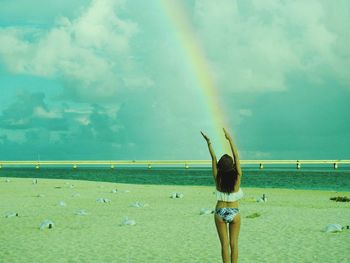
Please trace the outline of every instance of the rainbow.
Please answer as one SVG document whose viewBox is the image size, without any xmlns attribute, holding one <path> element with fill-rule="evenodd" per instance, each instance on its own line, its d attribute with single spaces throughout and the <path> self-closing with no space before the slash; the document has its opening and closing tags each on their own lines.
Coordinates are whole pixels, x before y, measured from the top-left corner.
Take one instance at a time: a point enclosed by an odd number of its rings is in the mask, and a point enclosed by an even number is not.
<svg viewBox="0 0 350 263">
<path fill-rule="evenodd" d="M 222 152 L 230 152 L 229 145 L 224 137 L 222 127 L 228 127 L 228 123 L 225 118 L 226 114 L 221 107 L 216 85 L 212 75 L 212 71 L 210 68 L 210 64 L 200 43 L 196 37 L 196 34 L 188 18 L 188 14 L 186 14 L 186 10 L 182 5 L 182 1 L 174 0 L 159 0 L 162 9 L 175 35 L 175 38 L 181 48 L 182 55 L 184 60 L 184 64 L 187 64 L 188 69 L 194 78 L 194 82 L 201 94 L 203 102 L 207 105 L 209 118 L 212 120 L 212 123 L 215 134 L 208 134 L 213 140 L 220 138 L 220 145 L 216 146 L 215 148 Z"/>
</svg>

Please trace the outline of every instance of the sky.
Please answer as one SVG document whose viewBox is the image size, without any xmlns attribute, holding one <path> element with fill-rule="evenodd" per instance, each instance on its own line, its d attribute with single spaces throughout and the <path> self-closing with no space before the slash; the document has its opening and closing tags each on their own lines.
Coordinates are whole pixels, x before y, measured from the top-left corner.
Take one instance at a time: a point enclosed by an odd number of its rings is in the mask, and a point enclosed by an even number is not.
<svg viewBox="0 0 350 263">
<path fill-rule="evenodd" d="M 279 0 L 156 0 L 152 1 L 112 0 L 0 0 L 0 160 L 70 160 L 93 159 L 113 160 L 210 159 L 209 153 L 200 131 L 207 133 L 218 156 L 226 152 L 227 146 L 222 130 L 223 126 L 230 131 L 238 148 L 241 159 L 350 159 L 350 73 L 350 2 L 346 0 L 329 1 L 325 0 L 291 1 Z"/>
</svg>

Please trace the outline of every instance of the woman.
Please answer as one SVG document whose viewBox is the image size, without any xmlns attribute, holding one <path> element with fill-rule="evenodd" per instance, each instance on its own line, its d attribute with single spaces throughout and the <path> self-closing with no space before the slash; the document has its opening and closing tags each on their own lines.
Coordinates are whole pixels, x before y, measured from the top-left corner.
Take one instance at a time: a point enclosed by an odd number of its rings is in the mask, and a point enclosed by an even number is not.
<svg viewBox="0 0 350 263">
<path fill-rule="evenodd" d="M 216 192 L 217 202 L 215 212 L 215 222 L 218 234 L 221 244 L 222 259 L 224 263 L 228 263 L 231 257 L 231 263 L 236 263 L 238 259 L 238 238 L 240 229 L 241 219 L 238 207 L 238 200 L 243 197 L 243 193 L 240 187 L 241 177 L 242 173 L 237 149 L 231 137 L 227 131 L 223 129 L 226 138 L 230 144 L 231 150 L 234 158 L 226 154 L 222 155 L 218 163 L 209 138 L 202 132 L 201 133 L 207 143 L 212 160 L 212 169 L 213 175 L 216 185 Z M 229 252 L 229 245 L 231 250 L 231 256 Z"/>
</svg>

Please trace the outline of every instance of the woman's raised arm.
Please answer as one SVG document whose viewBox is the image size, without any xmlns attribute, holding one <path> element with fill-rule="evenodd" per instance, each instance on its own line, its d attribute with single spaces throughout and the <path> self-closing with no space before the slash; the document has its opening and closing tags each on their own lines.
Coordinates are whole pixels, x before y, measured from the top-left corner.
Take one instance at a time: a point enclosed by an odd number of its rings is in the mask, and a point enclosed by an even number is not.
<svg viewBox="0 0 350 263">
<path fill-rule="evenodd" d="M 210 139 L 202 132 L 201 131 L 202 136 L 203 136 L 207 143 L 208 147 L 212 160 L 212 170 L 214 179 L 216 179 L 217 173 L 217 159 L 214 151 L 211 145 Z"/>
<path fill-rule="evenodd" d="M 231 149 L 235 162 L 236 169 L 239 176 L 243 175 L 242 174 L 241 166 L 240 165 L 240 161 L 237 148 L 232 139 L 232 138 L 228 132 L 227 132 L 224 127 L 223 130 L 225 134 L 226 139 L 229 141 Z"/>
</svg>

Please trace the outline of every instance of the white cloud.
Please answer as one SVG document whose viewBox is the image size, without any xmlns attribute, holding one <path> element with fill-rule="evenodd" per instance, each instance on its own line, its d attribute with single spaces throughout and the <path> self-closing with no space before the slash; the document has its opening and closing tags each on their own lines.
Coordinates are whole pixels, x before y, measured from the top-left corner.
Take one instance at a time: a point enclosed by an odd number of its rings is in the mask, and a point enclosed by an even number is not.
<svg viewBox="0 0 350 263">
<path fill-rule="evenodd" d="M 349 25 L 349 14 L 346 1 L 333 3 L 331 10 L 326 1 L 311 0 L 307 1 L 225 1 L 215 2 L 208 0 L 197 0 L 195 7 L 195 19 L 199 36 L 205 48 L 206 53 L 213 64 L 214 72 L 219 85 L 226 90 L 245 91 L 275 91 L 286 90 L 288 73 L 302 72 L 312 81 L 323 81 L 325 72 L 339 78 L 346 84 L 350 84 L 350 78 L 345 73 L 345 68 L 349 68 L 350 62 L 349 56 L 343 57 L 340 53 L 349 53 L 348 45 L 343 45 L 349 37 L 349 32 L 345 25 Z M 335 25 L 331 18 L 338 10 L 344 14 L 336 23 L 341 25 L 341 29 Z"/>
<path fill-rule="evenodd" d="M 45 138 L 49 138 L 50 142 L 58 142 L 69 145 L 72 140 L 83 143 L 87 141 L 97 145 L 102 142 L 109 142 L 115 144 L 120 144 L 119 133 L 122 127 L 117 118 L 119 107 L 112 105 L 101 106 L 94 104 L 89 106 L 85 105 L 75 104 L 70 106 L 53 104 L 48 107 L 45 99 L 45 95 L 41 93 L 31 93 L 23 92 L 17 96 L 15 101 L 6 108 L 0 114 L 0 136 L 5 135 L 5 141 L 12 143 L 22 142 L 24 149 L 26 144 L 30 145 L 36 140 L 41 140 L 45 141 Z"/>
<path fill-rule="evenodd" d="M 85 126 L 89 125 L 90 123 L 91 122 L 89 117 L 87 116 L 82 116 L 80 117 L 76 117 L 76 121 Z"/>
<path fill-rule="evenodd" d="M 137 73 L 137 68 L 134 64 L 125 69 L 124 65 L 129 56 L 129 47 L 131 38 L 138 32 L 138 26 L 133 21 L 119 19 L 117 12 L 123 5 L 124 1 L 102 0 L 94 0 L 88 8 L 77 19 L 71 20 L 66 17 L 58 18 L 55 26 L 48 30 L 44 29 L 6 28 L 0 29 L 0 55 L 10 70 L 15 73 L 30 74 L 43 77 L 60 79 L 65 86 L 66 99 L 73 99 L 90 100 L 115 98 L 116 92 L 124 86 L 123 78 L 132 72 Z"/>
<path fill-rule="evenodd" d="M 41 106 L 38 106 L 33 109 L 33 116 L 40 118 L 54 119 L 61 118 L 62 118 L 62 114 L 58 112 L 50 111 L 46 109 Z"/>
<path fill-rule="evenodd" d="M 89 108 L 85 109 L 71 108 L 67 108 L 63 110 L 65 113 L 69 113 L 84 114 L 91 114 L 92 110 Z"/>
<path fill-rule="evenodd" d="M 24 73 L 28 68 L 28 63 L 32 58 L 31 54 L 32 50 L 31 46 L 29 42 L 22 39 L 27 33 L 34 33 L 36 30 L 23 30 L 15 28 L 3 29 L 0 28 L 0 55 L 10 70 L 16 73 Z"/>
<path fill-rule="evenodd" d="M 55 142 L 60 141 L 64 154 L 74 149 L 98 155 L 87 146 L 95 145 L 96 152 L 106 152 L 101 144 L 120 146 L 121 151 L 111 151 L 122 156 L 155 156 L 192 158 L 202 150 L 202 143 L 198 130 L 203 129 L 215 138 L 216 128 L 203 91 L 193 70 L 194 65 L 186 55 L 186 43 L 182 43 L 174 25 L 160 11 L 157 1 L 130 1 L 94 0 L 76 15 L 78 11 L 58 17 L 55 24 L 41 23 L 36 28 L 27 18 L 23 18 L 15 27 L 0 27 L 0 60 L 14 73 L 35 75 L 41 77 L 27 79 L 52 79 L 56 89 L 63 87 L 63 93 L 60 97 L 45 89 L 49 104 L 40 100 L 26 107 L 36 97 L 30 97 L 5 109 L 0 117 L 0 130 L 14 142 L 17 135 L 30 131 L 52 134 Z M 246 129 L 241 138 L 270 138 L 274 126 L 269 126 L 263 137 L 261 130 L 265 125 L 258 122 L 278 109 L 283 109 L 287 101 L 294 101 L 286 105 L 294 108 L 294 102 L 298 101 L 297 110 L 302 103 L 309 104 L 315 97 L 313 92 L 300 93 L 301 89 L 316 91 L 309 86 L 325 81 L 327 73 L 331 78 L 350 84 L 350 76 L 347 72 L 350 64 L 349 34 L 348 27 L 350 15 L 348 2 L 340 0 L 335 3 L 327 1 L 260 1 L 240 0 L 200 1 L 188 1 L 184 6 L 195 9 L 188 10 L 198 42 L 202 44 L 205 55 L 216 81 L 217 95 L 221 97 L 223 113 L 227 115 L 228 125 L 234 126 L 237 131 Z M 281 91 L 289 88 L 286 78 L 293 72 L 301 75 L 299 90 L 300 97 L 292 97 L 289 91 L 272 94 L 258 94 L 264 91 Z M 248 152 L 247 157 L 265 158 L 263 153 Z M 249 150 L 265 150 L 260 144 L 252 143 Z M 22 83 L 25 89 L 47 81 L 31 83 Z M 284 121 L 293 120 L 289 108 Z M 177 147 L 169 154 L 169 145 L 175 143 Z M 265 100 L 270 106 L 261 114 Z M 308 111 L 313 106 L 305 106 L 299 113 Z M 66 106 L 57 105 L 60 100 L 67 100 Z M 87 104 L 71 103 L 72 99 L 76 102 L 88 102 Z M 272 124 L 279 119 L 279 115 L 275 115 Z M 202 157 L 208 158 L 204 147 Z M 18 80 L 25 78 L 7 75 Z M 316 81 L 307 87 L 308 80 Z M 333 107 L 331 103 L 325 103 L 329 109 Z M 20 149 L 31 149 L 26 144 Z M 241 91 L 234 94 L 226 94 L 232 91 Z M 3 100 L 11 105 L 10 98 Z M 101 108 L 93 106 L 92 102 L 97 103 Z M 41 91 L 47 87 L 39 84 Z M 334 115 L 338 112 L 334 106 Z M 16 2 L 19 9 L 24 9 Z M 274 143 L 280 145 L 276 138 Z"/>
</svg>

